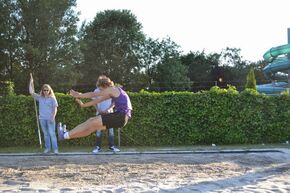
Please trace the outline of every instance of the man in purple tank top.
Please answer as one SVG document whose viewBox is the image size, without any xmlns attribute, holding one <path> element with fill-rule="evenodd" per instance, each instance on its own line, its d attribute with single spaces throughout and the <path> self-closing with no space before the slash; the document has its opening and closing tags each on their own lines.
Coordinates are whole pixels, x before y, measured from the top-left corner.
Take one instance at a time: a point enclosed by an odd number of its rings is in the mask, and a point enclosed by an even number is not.
<svg viewBox="0 0 290 193">
<path fill-rule="evenodd" d="M 99 103 L 110 98 L 111 98 L 115 105 L 115 112 L 101 115 L 94 117 L 90 118 L 86 121 L 77 126 L 73 129 L 69 131 L 64 131 L 62 127 L 58 128 L 59 139 L 61 140 L 85 137 L 98 130 L 104 130 L 108 128 L 119 128 L 124 127 L 127 123 L 131 116 L 132 107 L 130 99 L 126 92 L 119 87 L 115 86 L 112 81 L 108 77 L 104 76 L 100 76 L 98 79 L 99 87 L 101 87 L 100 91 L 98 92 L 79 93 L 79 92 L 70 89 L 70 95 L 74 97 L 81 108 L 94 106 Z M 98 98 L 87 103 L 83 103 L 80 98 L 97 98 Z"/>
</svg>

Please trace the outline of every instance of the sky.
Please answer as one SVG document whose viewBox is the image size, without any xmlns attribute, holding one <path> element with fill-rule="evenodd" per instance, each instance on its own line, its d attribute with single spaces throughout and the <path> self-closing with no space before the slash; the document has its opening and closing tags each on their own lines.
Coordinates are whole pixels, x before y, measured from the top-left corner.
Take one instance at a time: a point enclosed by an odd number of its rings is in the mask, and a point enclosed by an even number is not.
<svg viewBox="0 0 290 193">
<path fill-rule="evenodd" d="M 142 31 L 148 37 L 161 40 L 168 37 L 178 45 L 185 55 L 190 52 L 203 51 L 207 54 L 212 53 L 219 53 L 227 47 L 234 48 L 240 48 L 242 59 L 254 62 L 263 59 L 263 54 L 272 47 L 283 45 L 288 43 L 288 36 L 287 29 L 290 28 L 290 0 L 77 0 L 77 9 L 80 13 L 79 20 L 88 22 L 92 21 L 97 13 L 106 10 L 121 10 L 125 9 L 129 10 L 137 17 L 137 21 L 143 25 Z"/>
</svg>

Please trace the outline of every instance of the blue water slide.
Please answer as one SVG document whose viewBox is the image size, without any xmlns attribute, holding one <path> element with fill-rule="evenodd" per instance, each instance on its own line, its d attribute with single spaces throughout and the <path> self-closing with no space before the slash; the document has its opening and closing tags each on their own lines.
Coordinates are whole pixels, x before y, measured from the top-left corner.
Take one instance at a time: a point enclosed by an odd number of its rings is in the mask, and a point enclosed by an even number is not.
<svg viewBox="0 0 290 193">
<path fill-rule="evenodd" d="M 266 78 L 271 79 L 279 72 L 284 73 L 288 73 L 288 70 L 290 70 L 290 61 L 287 56 L 290 52 L 290 44 L 285 44 L 287 45 L 277 46 L 279 47 L 274 47 L 269 50 L 263 55 L 264 59 L 264 60 L 269 62 L 267 66 L 264 67 L 263 72 Z M 268 95 L 278 95 L 282 92 L 287 90 L 288 88 L 288 83 L 286 82 L 274 82 L 269 84 L 257 85 L 257 88 L 258 92 L 267 94 Z"/>
</svg>

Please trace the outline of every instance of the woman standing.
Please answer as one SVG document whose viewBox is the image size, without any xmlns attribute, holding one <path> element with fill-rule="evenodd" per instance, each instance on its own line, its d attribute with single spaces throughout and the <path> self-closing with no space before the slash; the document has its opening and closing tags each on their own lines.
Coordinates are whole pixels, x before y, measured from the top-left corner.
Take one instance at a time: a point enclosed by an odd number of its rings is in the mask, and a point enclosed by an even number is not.
<svg viewBox="0 0 290 193">
<path fill-rule="evenodd" d="M 31 75 L 29 87 L 29 92 L 32 96 L 32 97 L 38 101 L 39 105 L 39 119 L 42 130 L 44 135 L 45 147 L 44 153 L 50 153 L 52 149 L 54 154 L 58 154 L 58 147 L 55 130 L 55 117 L 57 113 L 57 109 L 58 105 L 56 98 L 52 89 L 49 84 L 44 84 L 41 89 L 40 94 L 36 94 L 34 90 L 33 83 L 33 79 Z"/>
</svg>

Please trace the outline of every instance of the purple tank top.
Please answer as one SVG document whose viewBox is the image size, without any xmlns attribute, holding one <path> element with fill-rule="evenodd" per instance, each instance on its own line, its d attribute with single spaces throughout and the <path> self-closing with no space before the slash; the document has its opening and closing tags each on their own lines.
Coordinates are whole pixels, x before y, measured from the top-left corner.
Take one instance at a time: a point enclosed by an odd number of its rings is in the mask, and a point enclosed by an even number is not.
<svg viewBox="0 0 290 193">
<path fill-rule="evenodd" d="M 125 91 L 118 87 L 115 87 L 119 89 L 120 93 L 121 94 L 117 97 L 113 97 L 112 100 L 114 102 L 115 106 L 116 112 L 120 112 L 125 114 L 131 118 L 131 114 L 132 108 L 131 102 L 129 97 Z"/>
</svg>

